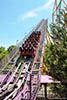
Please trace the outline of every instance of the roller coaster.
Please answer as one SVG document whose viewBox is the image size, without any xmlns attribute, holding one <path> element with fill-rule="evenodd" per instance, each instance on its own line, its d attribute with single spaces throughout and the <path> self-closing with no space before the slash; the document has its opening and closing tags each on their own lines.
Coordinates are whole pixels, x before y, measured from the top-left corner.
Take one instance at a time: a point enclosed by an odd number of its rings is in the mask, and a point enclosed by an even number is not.
<svg viewBox="0 0 67 100">
<path fill-rule="evenodd" d="M 49 36 L 49 31 L 47 30 L 48 24 L 48 20 L 45 20 L 43 19 L 23 40 L 19 43 L 18 42 L 17 46 L 12 53 L 10 59 L 3 68 L 3 69 L 0 70 L 0 74 L 5 74 L 1 77 L 3 77 L 3 79 L 0 83 L 0 100 L 35 100 L 40 87 L 41 77 L 41 73 L 43 62 L 44 51 L 45 43 L 46 43 L 45 40 L 47 36 L 47 32 L 48 34 L 48 38 Z M 67 4 L 64 1 L 65 0 L 60 0 L 59 4 L 57 6 L 57 0 L 55 0 L 55 2 L 52 14 L 52 21 L 53 25 L 55 20 L 56 21 L 55 23 L 59 24 L 59 18 L 58 20 L 57 13 L 59 9 L 59 12 L 61 8 L 59 8 L 62 2 L 63 1 L 66 6 L 67 8 Z M 7 66 L 11 66 L 10 70 L 7 70 Z"/>
<path fill-rule="evenodd" d="M 43 19 L 34 29 L 24 40 L 24 41 L 18 44 L 19 49 L 17 51 L 14 57 L 8 62 L 7 66 L 4 67 L 0 72 L 1 73 L 5 73 L 5 77 L 3 81 L 0 84 L 0 100 L 35 100 L 38 90 L 40 86 L 41 72 L 41 70 L 43 62 L 43 56 L 44 52 L 45 40 L 47 25 L 47 20 L 45 20 Z M 8 65 L 10 65 L 11 63 L 11 67 L 12 66 L 10 70 L 8 71 L 5 70 Z M 39 59 L 40 56 L 40 61 Z"/>
</svg>

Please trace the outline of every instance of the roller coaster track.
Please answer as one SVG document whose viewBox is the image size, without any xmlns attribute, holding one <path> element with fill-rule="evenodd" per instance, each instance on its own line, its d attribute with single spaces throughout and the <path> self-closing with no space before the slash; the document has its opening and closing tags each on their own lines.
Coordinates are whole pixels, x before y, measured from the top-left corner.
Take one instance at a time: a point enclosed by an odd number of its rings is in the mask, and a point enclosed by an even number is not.
<svg viewBox="0 0 67 100">
<path fill-rule="evenodd" d="M 0 72 L 1 74 L 9 64 L 10 63 L 13 58 L 14 60 L 14 56 L 15 57 L 18 52 L 19 54 L 19 50 L 18 47 L 20 47 L 24 42 L 31 34 L 34 30 L 37 30 L 40 25 L 40 24 L 42 21 L 36 26 L 36 27 L 32 29 L 32 30 L 29 34 L 25 36 L 23 40 L 19 43 L 17 45 L 17 50 L 12 52 L 15 52 L 11 55 L 13 55 L 9 60 L 7 63 Z M 19 58 L 17 57 L 13 64 L 12 65 L 12 66 L 8 73 L 7 74 L 5 79 L 2 84 L 6 81 L 7 77 L 9 77 L 10 74 L 14 68 L 16 63 L 16 60 Z"/>
<path fill-rule="evenodd" d="M 4 82 L 2 84 L 0 88 L 0 96 L 1 100 L 35 100 L 36 98 L 37 93 L 40 86 L 41 70 L 43 62 L 44 49 L 45 43 L 45 37 L 47 26 L 47 20 L 45 20 L 43 19 L 32 31 L 32 32 L 28 33 L 30 34 L 26 36 L 24 40 L 20 42 L 17 46 L 18 47 L 22 46 L 22 45 L 27 38 L 28 40 L 28 38 L 32 33 L 33 31 L 40 31 L 41 33 L 40 42 L 38 44 L 38 48 L 37 46 L 36 53 L 34 59 L 33 64 L 31 68 L 31 70 L 29 70 L 32 59 L 30 56 L 30 59 L 26 59 L 23 63 L 23 59 L 22 58 L 18 66 L 17 67 L 15 66 L 16 62 L 16 60 L 13 64 L 12 67 L 8 73 Z M 10 73 L 11 71 L 10 80 L 9 78 L 7 79 L 8 74 Z M 8 65 L 15 56 L 15 54 L 12 59 L 9 61 L 7 65 Z M 41 60 L 39 61 L 38 62 L 38 58 L 40 55 Z M 19 50 L 17 50 L 16 54 L 19 53 Z M 2 71 L 3 71 L 6 66 L 5 66 Z M 38 65 L 38 70 L 37 68 Z M 7 80 L 6 82 L 6 78 Z M 5 82 L 7 83 L 4 83 Z"/>
<path fill-rule="evenodd" d="M 14 56 L 15 57 L 18 52 L 19 54 L 19 50 L 18 47 L 20 47 L 24 42 L 31 34 L 32 32 L 38 29 L 39 26 L 41 22 L 36 26 L 36 27 L 32 29 L 32 31 L 31 31 L 24 37 L 22 41 L 21 41 L 15 46 L 17 47 L 13 49 L 16 49 L 12 51 L 14 52 L 10 54 L 13 55 L 11 57 L 4 67 L 1 69 L 0 73 L 3 72 L 3 71 L 8 65 L 11 61 L 13 58 L 14 60 Z M 9 70 L 13 69 L 15 63 L 14 61 L 14 64 L 12 65 L 13 67 Z"/>
</svg>

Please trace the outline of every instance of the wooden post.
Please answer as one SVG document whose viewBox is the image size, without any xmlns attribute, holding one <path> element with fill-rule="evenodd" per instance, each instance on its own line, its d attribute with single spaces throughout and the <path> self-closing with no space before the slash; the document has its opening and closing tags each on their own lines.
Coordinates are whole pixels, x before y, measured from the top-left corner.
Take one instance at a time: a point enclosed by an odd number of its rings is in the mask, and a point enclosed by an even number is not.
<svg viewBox="0 0 67 100">
<path fill-rule="evenodd" d="M 47 98 L 47 83 L 45 83 L 44 86 L 45 98 Z"/>
</svg>

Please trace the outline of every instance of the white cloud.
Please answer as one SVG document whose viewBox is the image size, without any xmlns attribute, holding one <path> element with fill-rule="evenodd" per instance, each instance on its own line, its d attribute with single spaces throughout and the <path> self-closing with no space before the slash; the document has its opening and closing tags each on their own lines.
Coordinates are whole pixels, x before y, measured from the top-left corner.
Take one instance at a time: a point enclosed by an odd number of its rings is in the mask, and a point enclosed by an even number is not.
<svg viewBox="0 0 67 100">
<path fill-rule="evenodd" d="M 49 0 L 49 1 L 40 7 L 32 10 L 33 11 L 30 11 L 26 13 L 22 16 L 21 17 L 22 20 L 29 18 L 35 17 L 38 16 L 38 12 L 48 8 L 51 6 L 52 2 L 54 2 L 54 0 Z"/>
<path fill-rule="evenodd" d="M 45 8 L 49 8 L 53 1 L 54 3 L 54 0 L 49 0 L 49 2 L 47 2 L 47 3 L 43 5 L 43 10 Z"/>
<path fill-rule="evenodd" d="M 39 11 L 49 8 L 53 1 L 54 3 L 54 0 L 53 0 L 49 0 L 49 1 L 40 7 L 35 9 L 34 11 Z"/>
<path fill-rule="evenodd" d="M 22 16 L 21 17 L 22 20 L 29 18 L 35 17 L 39 15 L 38 14 L 32 11 L 28 12 Z"/>
</svg>

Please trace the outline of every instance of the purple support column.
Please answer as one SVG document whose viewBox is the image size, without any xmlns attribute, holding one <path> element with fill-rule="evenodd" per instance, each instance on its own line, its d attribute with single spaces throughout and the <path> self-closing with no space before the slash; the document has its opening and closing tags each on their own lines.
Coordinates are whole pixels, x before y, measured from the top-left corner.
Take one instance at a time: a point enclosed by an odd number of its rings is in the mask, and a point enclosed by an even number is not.
<svg viewBox="0 0 67 100">
<path fill-rule="evenodd" d="M 30 75 L 30 100 L 31 98 L 31 73 Z"/>
</svg>

